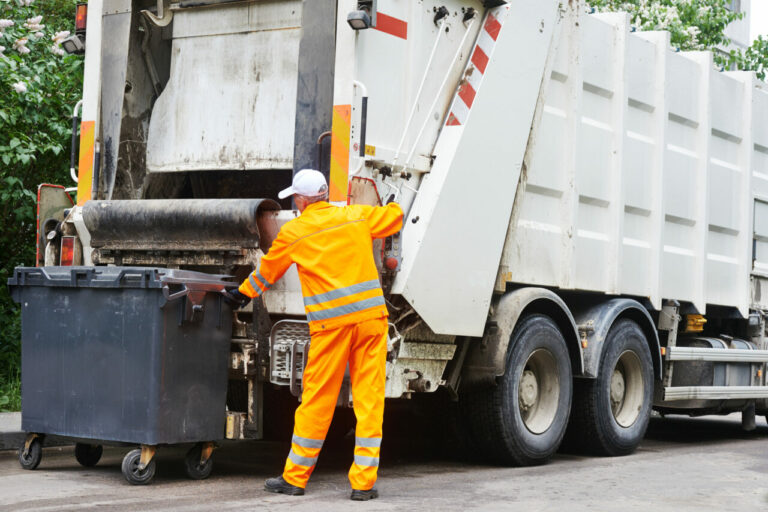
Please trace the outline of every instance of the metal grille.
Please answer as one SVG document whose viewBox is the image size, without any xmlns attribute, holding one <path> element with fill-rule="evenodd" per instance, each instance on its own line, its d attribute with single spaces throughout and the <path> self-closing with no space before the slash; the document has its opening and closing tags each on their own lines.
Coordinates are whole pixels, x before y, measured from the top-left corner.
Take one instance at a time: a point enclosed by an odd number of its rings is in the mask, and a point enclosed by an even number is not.
<svg viewBox="0 0 768 512">
<path fill-rule="evenodd" d="M 270 337 L 271 342 L 270 367 L 270 382 L 278 385 L 289 386 L 292 394 L 299 396 L 301 392 L 303 374 L 310 345 L 310 337 L 308 324 L 304 321 L 284 320 L 278 322 L 273 326 Z"/>
</svg>

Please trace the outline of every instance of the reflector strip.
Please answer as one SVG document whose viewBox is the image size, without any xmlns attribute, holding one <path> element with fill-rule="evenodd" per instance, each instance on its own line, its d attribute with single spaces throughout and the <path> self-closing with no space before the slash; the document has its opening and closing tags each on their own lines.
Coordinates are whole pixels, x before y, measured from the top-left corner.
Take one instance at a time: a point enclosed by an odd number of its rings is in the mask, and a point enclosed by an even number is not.
<svg viewBox="0 0 768 512">
<path fill-rule="evenodd" d="M 313 467 L 316 463 L 318 457 L 309 458 L 311 457 L 304 457 L 297 454 L 291 449 L 288 457 L 290 461 L 297 465 L 308 467 Z"/>
<path fill-rule="evenodd" d="M 63 266 L 72 266 L 74 263 L 74 256 L 75 236 L 63 236 L 61 240 L 60 265 Z"/>
<path fill-rule="evenodd" d="M 347 201 L 347 196 L 350 153 L 351 113 L 351 105 L 336 105 L 333 112 L 332 125 L 331 155 L 330 170 L 330 182 L 329 201 Z"/>
<path fill-rule="evenodd" d="M 305 448 L 313 448 L 317 449 L 322 448 L 323 444 L 324 444 L 324 440 L 319 439 L 305 438 L 293 434 L 292 443 L 296 444 Z"/>
<path fill-rule="evenodd" d="M 91 199 L 93 178 L 95 121 L 83 121 L 81 124 L 79 161 L 78 168 L 78 180 L 77 203 L 80 207 L 87 201 Z"/>
<path fill-rule="evenodd" d="M 465 79 L 460 85 L 446 120 L 446 126 L 460 126 L 466 123 L 471 108 L 482 83 L 483 77 L 493 53 L 495 45 L 509 10 L 509 5 L 488 9 L 483 27 L 478 36 L 470 61 L 464 74 Z"/>
<path fill-rule="evenodd" d="M 484 31 L 488 33 L 494 41 L 496 41 L 500 32 L 502 25 L 495 16 L 491 13 L 489 13 L 484 26 Z"/>
<path fill-rule="evenodd" d="M 381 286 L 378 279 L 376 279 L 337 289 L 327 292 L 304 298 L 304 302 L 305 306 L 314 305 L 363 292 L 377 289 Z"/>
<path fill-rule="evenodd" d="M 377 11 L 376 16 L 376 24 L 375 29 L 402 39 L 407 40 L 407 28 L 408 24 L 404 21 Z"/>
<path fill-rule="evenodd" d="M 375 467 L 379 466 L 379 457 L 370 457 L 355 455 L 354 458 L 354 463 L 361 466 Z"/>
<path fill-rule="evenodd" d="M 473 54 L 472 61 L 475 67 L 481 74 L 485 72 L 489 59 L 488 57 L 479 45 L 477 45 Z"/>
<path fill-rule="evenodd" d="M 310 322 L 332 318 L 368 309 L 379 306 L 384 306 L 385 304 L 383 296 L 377 296 L 371 298 L 332 308 L 307 313 L 307 317 Z"/>
<path fill-rule="evenodd" d="M 356 441 L 355 444 L 360 447 L 379 448 L 381 444 L 382 438 L 380 437 L 364 438 L 366 437 L 355 437 Z"/>
</svg>

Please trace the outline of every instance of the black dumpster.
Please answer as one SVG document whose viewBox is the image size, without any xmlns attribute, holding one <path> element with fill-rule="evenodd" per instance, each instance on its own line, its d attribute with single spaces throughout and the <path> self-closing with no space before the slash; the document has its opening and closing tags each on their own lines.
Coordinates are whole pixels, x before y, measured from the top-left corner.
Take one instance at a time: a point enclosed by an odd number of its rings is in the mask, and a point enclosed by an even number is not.
<svg viewBox="0 0 768 512">
<path fill-rule="evenodd" d="M 209 442 L 224 438 L 229 349 L 231 337 L 232 310 L 222 299 L 221 290 L 234 284 L 223 276 L 159 268 L 115 267 L 18 267 L 8 282 L 15 300 L 22 306 L 22 427 L 26 432 L 152 446 L 160 444 Z"/>
</svg>

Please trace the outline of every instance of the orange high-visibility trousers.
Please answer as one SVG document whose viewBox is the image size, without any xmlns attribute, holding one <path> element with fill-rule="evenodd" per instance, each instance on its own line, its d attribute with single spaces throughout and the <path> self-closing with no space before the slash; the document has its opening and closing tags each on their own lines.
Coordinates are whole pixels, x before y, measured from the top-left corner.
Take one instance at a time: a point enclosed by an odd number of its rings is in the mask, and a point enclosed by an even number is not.
<svg viewBox="0 0 768 512">
<path fill-rule="evenodd" d="M 347 364 L 349 368 L 354 411 L 357 421 L 354 460 L 349 472 L 349 479 L 353 490 L 370 490 L 376 482 L 381 442 L 385 389 L 388 322 L 386 318 L 377 318 L 312 334 L 310 349 L 303 379 L 302 401 L 296 411 L 292 448 L 286 461 L 283 477 L 290 484 L 304 488 L 314 468 L 334 412 Z"/>
</svg>

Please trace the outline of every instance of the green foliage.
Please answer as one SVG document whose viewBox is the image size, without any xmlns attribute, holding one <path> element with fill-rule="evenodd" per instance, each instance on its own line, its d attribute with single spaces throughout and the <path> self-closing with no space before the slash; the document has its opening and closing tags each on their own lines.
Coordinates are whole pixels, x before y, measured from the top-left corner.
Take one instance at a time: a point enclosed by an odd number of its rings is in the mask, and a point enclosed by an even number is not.
<svg viewBox="0 0 768 512">
<path fill-rule="evenodd" d="M 5 283 L 15 267 L 20 264 L 33 265 L 35 252 L 35 191 L 39 182 L 69 183 L 69 146 L 72 108 L 81 95 L 83 58 L 63 54 L 57 43 L 65 36 L 59 32 L 73 28 L 76 0 L 0 0 L 0 76 L 0 215 L 3 223 L 0 232 L 0 410 L 19 410 L 19 376 L 20 334 L 18 309 L 9 296 Z"/>
<path fill-rule="evenodd" d="M 591 0 L 589 4 L 598 11 L 623 11 L 630 14 L 631 22 L 638 30 L 665 30 L 671 33 L 671 46 L 684 50 L 698 50 L 713 49 L 720 45 L 728 44 L 729 40 L 723 33 L 728 24 L 742 17 L 741 13 L 731 12 L 727 7 L 731 3 L 726 0 Z"/>
<path fill-rule="evenodd" d="M 672 46 L 681 50 L 711 50 L 716 64 L 721 67 L 755 71 L 760 79 L 765 79 L 765 71 L 768 66 L 768 42 L 757 40 L 747 51 L 732 50 L 727 54 L 717 48 L 724 48 L 731 42 L 723 32 L 729 24 L 743 17 L 743 13 L 734 13 L 727 8 L 732 3 L 728 0 L 590 0 L 590 5 L 598 11 L 623 11 L 630 14 L 632 25 L 641 31 L 664 30 L 670 32 Z"/>
<path fill-rule="evenodd" d="M 743 52 L 730 51 L 728 66 L 743 70 L 754 70 L 758 78 L 764 81 L 768 78 L 768 39 L 762 36 L 758 36 L 751 46 Z"/>
</svg>

